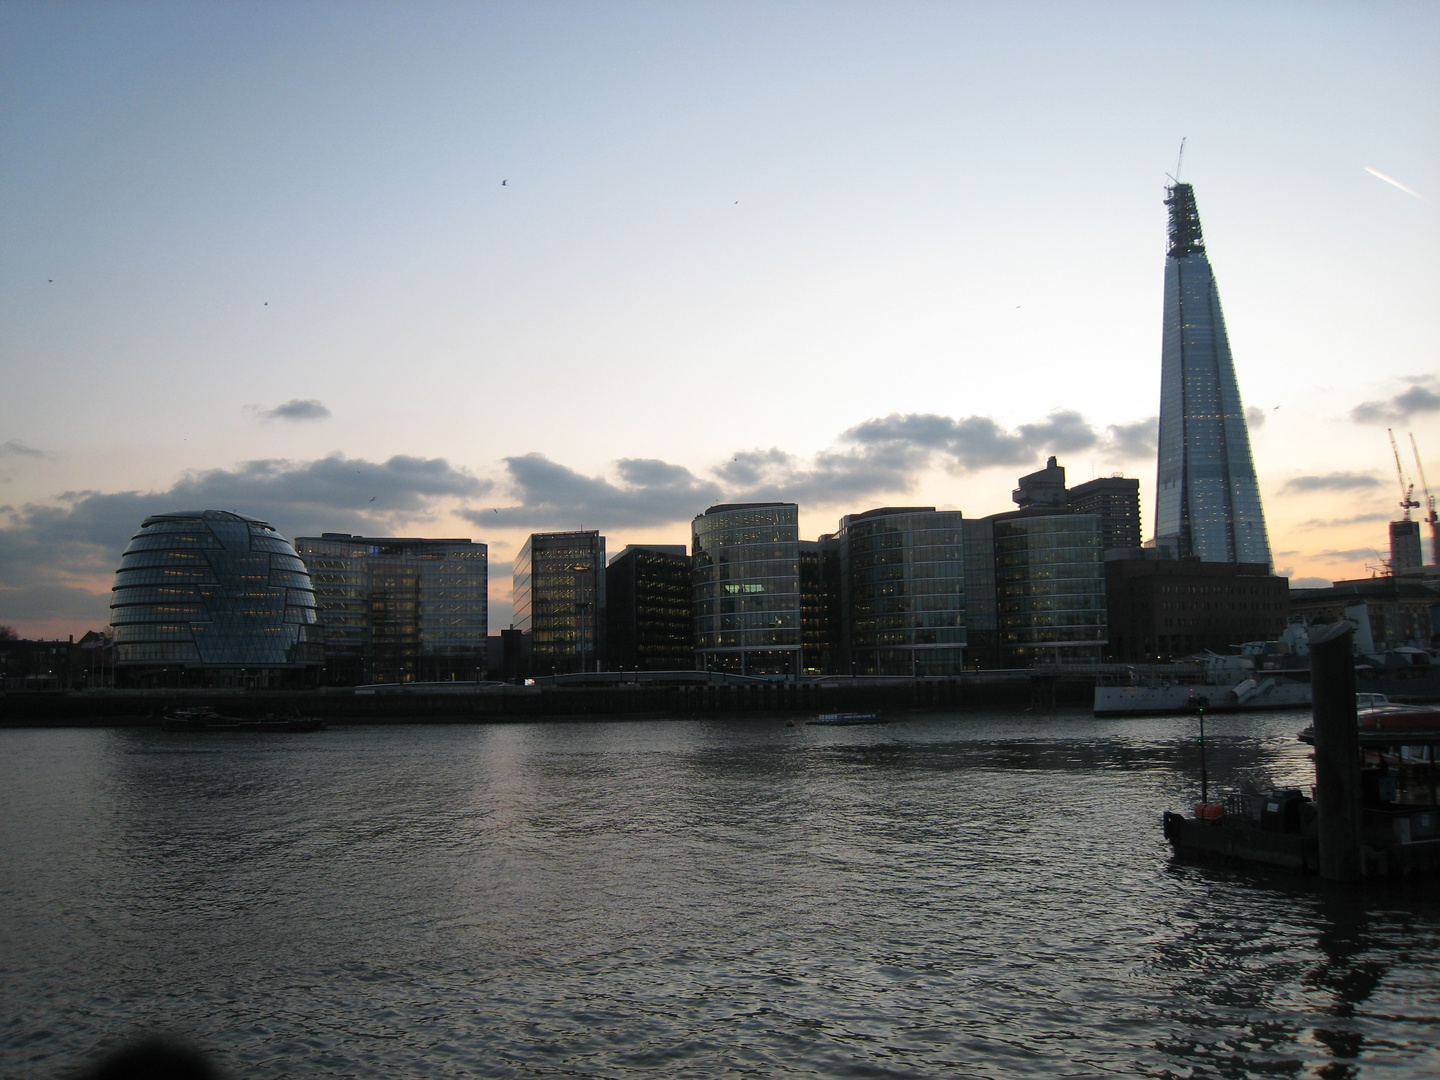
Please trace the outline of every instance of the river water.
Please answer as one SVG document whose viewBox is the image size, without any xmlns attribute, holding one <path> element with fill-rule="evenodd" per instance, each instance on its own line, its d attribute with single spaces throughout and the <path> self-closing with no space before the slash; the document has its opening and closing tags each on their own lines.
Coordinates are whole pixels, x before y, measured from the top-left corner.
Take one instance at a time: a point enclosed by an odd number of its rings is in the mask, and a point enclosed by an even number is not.
<svg viewBox="0 0 1440 1080">
<path fill-rule="evenodd" d="M 0 746 L 0 1076 L 61 1077 L 138 1032 L 167 1031 L 205 1047 L 232 1077 L 1432 1077 L 1440 1075 L 1440 902 L 1435 885 L 1347 889 L 1307 879 L 1172 862 L 1159 832 L 1160 811 L 1194 802 L 1200 780 L 1192 718 L 1096 720 L 1084 715 L 929 714 L 878 727 L 822 728 L 769 719 L 336 728 L 308 735 L 193 735 L 144 730 L 3 730 Z M 1295 713 L 1209 718 L 1209 776 L 1310 784 L 1311 766 L 1294 735 L 1308 717 Z"/>
</svg>

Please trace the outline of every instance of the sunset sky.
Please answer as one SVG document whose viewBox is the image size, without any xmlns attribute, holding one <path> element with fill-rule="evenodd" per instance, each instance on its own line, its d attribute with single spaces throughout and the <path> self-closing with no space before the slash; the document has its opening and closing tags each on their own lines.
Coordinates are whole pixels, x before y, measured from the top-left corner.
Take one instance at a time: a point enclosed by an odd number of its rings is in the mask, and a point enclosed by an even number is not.
<svg viewBox="0 0 1440 1080">
<path fill-rule="evenodd" d="M 1009 508 L 1014 479 L 1056 453 L 1074 482 L 1119 471 L 1141 478 L 1144 535 L 1152 529 L 1167 179 L 1182 141 L 1227 319 L 1278 572 L 1312 583 L 1364 575 L 1380 564 L 1401 493 L 1385 428 L 1394 428 L 1416 490 L 1410 431 L 1440 494 L 1440 4 L 890 3 L 4 3 L 0 26 L 0 621 L 28 636 L 77 635 L 106 625 L 112 570 L 147 513 L 216 507 L 271 521 L 283 535 L 467 536 L 491 545 L 492 631 L 509 622 L 510 560 L 529 531 L 599 527 L 612 553 L 633 542 L 688 543 L 690 518 L 715 502 L 779 497 L 800 503 L 802 537 L 833 530 L 840 515 L 892 504 L 936 505 L 979 516 Z"/>
</svg>

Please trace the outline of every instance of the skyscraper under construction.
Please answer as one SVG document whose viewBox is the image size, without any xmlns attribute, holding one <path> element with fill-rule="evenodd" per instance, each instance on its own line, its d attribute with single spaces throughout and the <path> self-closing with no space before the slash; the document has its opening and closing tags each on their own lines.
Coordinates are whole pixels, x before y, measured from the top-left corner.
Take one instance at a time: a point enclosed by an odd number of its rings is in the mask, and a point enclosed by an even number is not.
<svg viewBox="0 0 1440 1080">
<path fill-rule="evenodd" d="M 1245 419 L 1215 280 L 1206 253 L 1192 185 L 1177 182 L 1168 188 L 1169 242 L 1165 273 L 1164 322 L 1157 486 L 1156 544 L 1202 561 L 1271 564 L 1271 556 Z"/>
</svg>

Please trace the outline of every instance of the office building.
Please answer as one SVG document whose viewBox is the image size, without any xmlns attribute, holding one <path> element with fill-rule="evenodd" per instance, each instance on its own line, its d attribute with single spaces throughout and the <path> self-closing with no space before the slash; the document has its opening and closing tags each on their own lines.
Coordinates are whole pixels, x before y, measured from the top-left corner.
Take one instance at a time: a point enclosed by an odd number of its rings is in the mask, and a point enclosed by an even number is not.
<svg viewBox="0 0 1440 1080">
<path fill-rule="evenodd" d="M 1175 560 L 1152 548 L 1128 558 L 1109 558 L 1105 564 L 1109 642 L 1106 659 L 1128 663 L 1171 661 L 1207 650 L 1227 654 L 1242 643 L 1276 639 L 1285 631 L 1290 611 L 1288 579 L 1271 575 L 1267 565 L 1206 562 L 1196 559 Z"/>
<path fill-rule="evenodd" d="M 1068 504 L 1073 513 L 1096 514 L 1100 520 L 1102 546 L 1105 551 L 1136 549 L 1142 545 L 1139 485 L 1139 479 L 1111 476 L 1091 480 L 1068 489 Z"/>
<path fill-rule="evenodd" d="M 1083 663 L 1100 661 L 1107 638 L 1104 556 L 1098 515 L 1064 512 L 1030 512 L 1022 510 L 993 516 L 994 588 L 1000 665 L 1004 667 L 1030 667 L 1040 663 Z"/>
<path fill-rule="evenodd" d="M 1196 557 L 1208 562 L 1272 564 L 1244 412 L 1214 276 L 1206 254 L 1192 185 L 1177 182 L 1168 188 L 1169 240 L 1165 271 L 1164 316 L 1157 485 L 1156 545 L 1172 550 L 1179 558 Z"/>
<path fill-rule="evenodd" d="M 326 682 L 332 685 L 444 681 L 477 681 L 487 667 L 488 605 L 488 546 L 466 539 L 378 538 L 339 533 L 324 533 L 318 537 L 297 537 L 296 546 L 311 575 L 325 628 Z"/>
<path fill-rule="evenodd" d="M 799 574 L 798 506 L 793 503 L 716 504 L 694 519 L 692 526 L 692 589 L 697 667 L 740 674 L 797 677 L 802 671 L 801 604 Z"/>
<path fill-rule="evenodd" d="M 814 541 L 799 541 L 799 580 L 801 612 L 802 667 L 804 675 L 820 675 L 841 673 L 846 669 L 843 660 L 843 621 L 839 539 L 833 534 L 827 534 Z"/>
<path fill-rule="evenodd" d="M 690 559 L 684 545 L 628 545 L 606 566 L 606 666 L 616 670 L 691 670 L 694 665 L 694 653 L 690 569 Z"/>
<path fill-rule="evenodd" d="M 293 546 L 266 522 L 225 511 L 207 510 L 147 516 L 123 553 L 112 590 L 111 617 L 114 634 L 116 680 L 121 685 L 183 685 L 217 687 L 299 687 L 314 684 L 323 665 L 323 641 L 311 578 Z"/>
<path fill-rule="evenodd" d="M 514 561 L 513 584 L 514 627 L 529 637 L 528 655 L 531 674 L 540 676 L 599 670 L 603 663 L 603 635 L 606 617 L 605 538 L 596 530 L 530 534 Z"/>
<path fill-rule="evenodd" d="M 852 673 L 859 675 L 910 676 L 950 676 L 963 672 L 966 637 L 966 603 L 964 569 L 964 520 L 959 511 L 938 511 L 932 507 L 886 507 L 843 517 L 838 534 L 846 651 Z"/>
<path fill-rule="evenodd" d="M 1391 573 L 1396 575 L 1415 574 L 1422 570 L 1423 564 L 1419 522 L 1407 519 L 1389 522 L 1390 552 L 1390 561 L 1389 566 Z"/>
<path fill-rule="evenodd" d="M 1411 577 L 1382 576 L 1371 578 L 1335 581 L 1327 588 L 1290 590 L 1290 610 L 1313 625 L 1337 622 L 1348 617 L 1360 625 L 1356 635 L 1356 648 L 1365 653 L 1415 646 L 1429 648 L 1440 643 L 1440 592 Z"/>
</svg>

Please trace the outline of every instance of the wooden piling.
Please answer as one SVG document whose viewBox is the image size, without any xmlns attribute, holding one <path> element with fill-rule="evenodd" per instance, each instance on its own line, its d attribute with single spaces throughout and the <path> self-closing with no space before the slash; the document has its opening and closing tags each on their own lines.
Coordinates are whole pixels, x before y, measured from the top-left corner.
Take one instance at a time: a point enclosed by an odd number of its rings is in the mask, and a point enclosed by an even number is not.
<svg viewBox="0 0 1440 1080">
<path fill-rule="evenodd" d="M 1319 872 L 1324 878 L 1339 881 L 1355 881 L 1363 876 L 1360 758 L 1356 709 L 1356 682 L 1352 641 L 1354 625 L 1346 621 L 1309 630 L 1311 665 L 1316 785 L 1315 798 L 1318 815 Z"/>
</svg>

